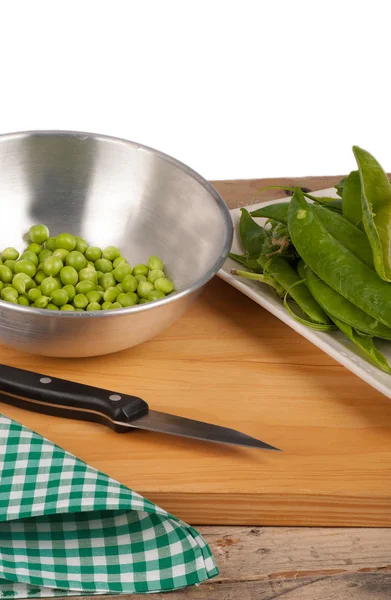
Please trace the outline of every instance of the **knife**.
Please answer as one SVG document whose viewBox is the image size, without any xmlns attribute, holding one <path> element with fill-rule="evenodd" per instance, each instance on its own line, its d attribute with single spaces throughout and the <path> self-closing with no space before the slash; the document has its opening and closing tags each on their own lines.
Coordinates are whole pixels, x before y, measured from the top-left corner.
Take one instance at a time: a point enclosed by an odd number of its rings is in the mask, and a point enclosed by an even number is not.
<svg viewBox="0 0 391 600">
<path fill-rule="evenodd" d="M 0 364 L 0 401 L 39 413 L 100 423 L 106 425 L 118 433 L 123 433 L 138 429 L 169 434 L 211 442 L 237 445 L 262 449 L 280 451 L 278 448 L 236 430 L 157 411 L 150 410 L 148 404 L 140 398 L 115 391 L 98 388 Z"/>
</svg>

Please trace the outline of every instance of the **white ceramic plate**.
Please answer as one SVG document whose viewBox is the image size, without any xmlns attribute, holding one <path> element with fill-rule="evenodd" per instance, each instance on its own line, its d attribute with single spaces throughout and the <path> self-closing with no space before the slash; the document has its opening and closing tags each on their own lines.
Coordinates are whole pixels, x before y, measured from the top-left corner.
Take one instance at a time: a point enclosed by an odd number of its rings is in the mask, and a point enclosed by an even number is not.
<svg viewBox="0 0 391 600">
<path fill-rule="evenodd" d="M 265 285 L 253 281 L 236 278 L 230 273 L 232 268 L 242 268 L 229 257 L 217 275 L 263 307 L 300 334 L 383 394 L 391 398 L 391 376 L 370 363 L 359 349 L 339 332 L 321 332 L 313 330 L 295 321 L 284 308 L 281 300 Z M 238 225 L 240 217 L 240 209 L 230 210 L 235 230 L 232 252 L 240 254 L 243 252 L 238 235 Z M 376 346 L 386 357 L 391 365 L 391 342 L 376 340 Z M 314 196 L 338 197 L 334 188 L 330 188 L 313 193 Z M 266 204 L 266 202 L 245 207 L 252 211 Z M 267 204 L 280 203 L 289 200 L 289 197 L 282 199 L 272 201 Z M 266 219 L 258 219 L 261 225 Z"/>
</svg>

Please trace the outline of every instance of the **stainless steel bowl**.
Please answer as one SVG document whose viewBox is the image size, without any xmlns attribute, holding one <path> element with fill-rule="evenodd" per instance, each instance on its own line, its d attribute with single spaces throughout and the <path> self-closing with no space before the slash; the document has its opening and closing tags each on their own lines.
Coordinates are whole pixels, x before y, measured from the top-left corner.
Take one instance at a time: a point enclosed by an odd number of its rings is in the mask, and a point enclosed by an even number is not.
<svg viewBox="0 0 391 600">
<path fill-rule="evenodd" d="M 15 246 L 21 251 L 24 246 L 23 237 L 33 223 L 45 223 L 53 236 L 66 231 L 84 237 L 90 245 L 117 245 L 133 265 L 144 261 L 154 253 L 164 260 L 167 273 L 173 279 L 177 292 L 153 303 L 111 311 L 76 313 L 40 310 L 0 301 L 0 344 L 37 354 L 61 357 L 83 357 L 116 352 L 143 342 L 161 332 L 180 317 L 222 265 L 231 247 L 233 228 L 228 209 L 216 190 L 204 179 L 188 167 L 167 155 L 136 143 L 96 134 L 60 131 L 37 131 L 0 136 L 0 247 Z"/>
</svg>

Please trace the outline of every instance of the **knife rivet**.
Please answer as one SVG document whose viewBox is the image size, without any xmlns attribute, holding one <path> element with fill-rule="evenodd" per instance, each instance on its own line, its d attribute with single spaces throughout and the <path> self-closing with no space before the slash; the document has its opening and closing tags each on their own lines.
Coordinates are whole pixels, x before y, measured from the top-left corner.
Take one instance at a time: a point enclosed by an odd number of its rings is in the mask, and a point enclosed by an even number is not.
<svg viewBox="0 0 391 600">
<path fill-rule="evenodd" d="M 113 394 L 109 396 L 109 399 L 113 401 L 117 401 L 121 400 L 121 396 L 117 394 Z"/>
<path fill-rule="evenodd" d="M 48 377 L 42 377 L 40 380 L 41 383 L 44 384 L 48 384 L 52 382 L 52 379 Z"/>
</svg>

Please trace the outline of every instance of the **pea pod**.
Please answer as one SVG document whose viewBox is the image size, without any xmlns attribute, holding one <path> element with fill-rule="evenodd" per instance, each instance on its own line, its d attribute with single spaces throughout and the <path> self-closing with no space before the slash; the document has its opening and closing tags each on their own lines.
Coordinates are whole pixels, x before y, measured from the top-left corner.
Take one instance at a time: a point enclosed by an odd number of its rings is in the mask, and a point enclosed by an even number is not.
<svg viewBox="0 0 391 600">
<path fill-rule="evenodd" d="M 366 354 L 367 354 L 375 365 L 387 373 L 391 373 L 391 368 L 383 354 L 377 350 L 371 337 L 364 335 L 347 324 L 330 315 L 330 317 L 337 327 L 343 333 Z"/>
<path fill-rule="evenodd" d="M 310 291 L 305 284 L 299 285 L 300 278 L 294 268 L 283 258 L 276 256 L 268 261 L 264 267 L 264 273 L 268 274 L 284 288 L 295 301 L 304 313 L 315 323 L 331 324 L 327 316 L 314 298 Z"/>
<path fill-rule="evenodd" d="M 262 272 L 262 269 L 259 264 L 257 258 L 250 258 L 246 253 L 241 255 L 233 253 L 229 253 L 229 257 L 239 263 L 251 270 L 255 272 Z"/>
<path fill-rule="evenodd" d="M 387 327 L 366 313 L 342 296 L 323 281 L 310 269 L 305 266 L 304 273 L 307 285 L 312 295 L 327 314 L 345 323 L 355 329 L 376 337 L 391 340 L 391 329 Z"/>
<path fill-rule="evenodd" d="M 355 226 L 358 226 L 362 221 L 361 192 L 361 185 L 359 171 L 352 171 L 346 179 L 342 194 L 342 208 L 343 216 Z"/>
<path fill-rule="evenodd" d="M 304 196 L 314 202 L 324 206 L 331 210 L 342 213 L 342 202 L 339 198 L 327 197 L 321 197 L 315 196 L 309 193 L 302 190 Z M 274 189 L 283 190 L 294 193 L 295 188 L 290 186 L 270 185 L 271 186 L 266 186 L 257 191 L 259 192 L 265 190 Z"/>
<path fill-rule="evenodd" d="M 359 169 L 361 185 L 362 220 L 367 235 L 372 248 L 375 268 L 379 276 L 386 281 L 391 281 L 391 184 L 381 166 L 373 156 L 361 148 L 354 146 L 353 150 Z"/>
<path fill-rule="evenodd" d="M 320 220 L 329 233 L 343 244 L 359 258 L 368 265 L 373 267 L 373 258 L 371 246 L 365 233 L 360 230 L 341 215 L 331 211 L 321 206 L 313 204 L 313 209 Z M 288 221 L 288 211 L 290 203 L 283 203 L 263 207 L 257 211 L 251 213 L 252 216 L 261 216 L 278 220 L 283 223 Z M 273 213 L 276 206 L 280 206 L 278 218 Z"/>
<path fill-rule="evenodd" d="M 267 205 L 256 210 L 250 213 L 252 217 L 263 217 L 268 219 L 272 219 L 280 223 L 287 224 L 287 217 L 289 205 L 289 202 L 281 202 Z"/>
<path fill-rule="evenodd" d="M 371 246 L 365 233 L 356 227 L 341 215 L 334 213 L 319 206 L 313 205 L 313 210 L 325 228 L 335 239 L 339 241 L 358 258 L 367 265 L 373 268 L 373 256 Z"/>
<path fill-rule="evenodd" d="M 305 200 L 301 189 L 297 187 L 290 203 L 288 215 L 288 224 L 290 236 L 297 251 L 306 264 L 325 282 L 344 297 L 367 313 L 387 326 L 391 328 L 391 286 L 384 281 L 367 265 L 361 261 L 339 241 L 329 233 L 317 216 L 316 212 Z"/>
<path fill-rule="evenodd" d="M 241 242 L 244 250 L 245 250 L 249 257 L 258 257 L 261 252 L 263 243 L 265 238 L 265 233 L 263 228 L 252 219 L 249 212 L 244 208 L 242 208 L 239 229 Z"/>
</svg>

